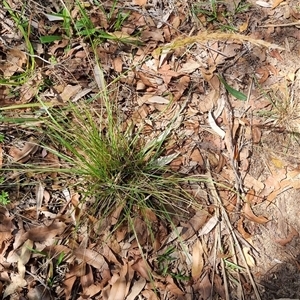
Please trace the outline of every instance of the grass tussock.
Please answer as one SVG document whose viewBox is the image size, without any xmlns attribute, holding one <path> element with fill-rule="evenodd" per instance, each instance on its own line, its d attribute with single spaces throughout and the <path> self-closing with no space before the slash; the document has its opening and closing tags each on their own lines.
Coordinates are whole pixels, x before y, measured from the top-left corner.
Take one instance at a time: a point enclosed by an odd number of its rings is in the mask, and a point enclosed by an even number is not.
<svg viewBox="0 0 300 300">
<path fill-rule="evenodd" d="M 175 217 L 182 216 L 188 213 L 188 206 L 195 207 L 195 201 L 189 193 L 183 188 L 183 184 L 189 181 L 171 172 L 160 158 L 164 149 L 163 144 L 168 136 L 159 137 L 155 140 L 145 144 L 139 131 L 132 135 L 129 131 L 123 132 L 119 123 L 111 115 L 116 115 L 111 107 L 97 109 L 92 106 L 70 104 L 69 109 L 57 110 L 46 109 L 48 114 L 46 134 L 52 147 L 44 146 L 47 150 L 52 152 L 60 158 L 64 165 L 59 172 L 64 172 L 72 175 L 76 186 L 83 199 L 88 205 L 88 214 L 98 218 L 104 218 L 116 211 L 121 211 L 119 222 L 126 220 L 132 222 L 131 218 L 137 215 L 146 216 L 149 209 L 162 219 L 170 221 Z"/>
</svg>

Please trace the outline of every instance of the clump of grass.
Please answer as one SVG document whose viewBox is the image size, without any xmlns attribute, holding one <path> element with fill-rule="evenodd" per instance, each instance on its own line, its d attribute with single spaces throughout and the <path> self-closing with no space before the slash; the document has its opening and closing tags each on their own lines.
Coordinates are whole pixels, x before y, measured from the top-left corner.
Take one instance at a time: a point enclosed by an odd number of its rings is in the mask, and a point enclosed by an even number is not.
<svg viewBox="0 0 300 300">
<path fill-rule="evenodd" d="M 111 105 L 109 101 L 105 101 L 106 106 L 98 109 L 89 104 L 76 106 L 71 103 L 68 109 L 56 110 L 47 110 L 49 118 L 46 122 L 47 126 L 46 134 L 56 150 L 47 149 L 53 152 L 60 158 L 64 165 L 59 171 L 69 174 L 77 181 L 77 188 L 82 196 L 83 201 L 87 201 L 89 209 L 88 213 L 98 218 L 105 218 L 113 212 L 121 209 L 120 222 L 126 221 L 130 224 L 135 215 L 139 214 L 144 217 L 147 215 L 147 210 L 151 209 L 159 218 L 170 221 L 175 217 L 184 216 L 188 211 L 187 206 L 196 207 L 192 196 L 183 189 L 182 184 L 188 180 L 180 177 L 169 170 L 160 158 L 164 149 L 163 145 L 170 131 L 164 133 L 155 140 L 145 144 L 144 139 L 140 133 L 130 134 L 129 130 L 123 132 L 118 118 L 119 114 Z"/>
<path fill-rule="evenodd" d="M 300 105 L 299 101 L 295 95 L 294 96 L 294 91 L 293 87 L 289 87 L 288 83 L 285 82 L 272 90 L 270 93 L 270 99 L 272 103 L 273 107 L 272 112 L 272 117 L 274 120 L 276 126 L 283 127 L 287 132 L 296 134 L 300 134 Z"/>
</svg>

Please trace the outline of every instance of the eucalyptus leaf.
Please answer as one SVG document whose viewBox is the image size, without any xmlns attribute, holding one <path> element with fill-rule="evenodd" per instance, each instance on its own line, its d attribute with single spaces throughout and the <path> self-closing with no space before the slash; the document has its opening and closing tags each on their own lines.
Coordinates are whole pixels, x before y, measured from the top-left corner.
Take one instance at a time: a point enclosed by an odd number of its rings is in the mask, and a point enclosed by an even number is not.
<svg viewBox="0 0 300 300">
<path fill-rule="evenodd" d="M 228 85 L 228 83 L 220 76 L 218 76 L 220 80 L 223 84 L 225 88 L 231 95 L 240 100 L 245 101 L 247 100 L 247 96 L 243 93 L 235 89 Z"/>
</svg>

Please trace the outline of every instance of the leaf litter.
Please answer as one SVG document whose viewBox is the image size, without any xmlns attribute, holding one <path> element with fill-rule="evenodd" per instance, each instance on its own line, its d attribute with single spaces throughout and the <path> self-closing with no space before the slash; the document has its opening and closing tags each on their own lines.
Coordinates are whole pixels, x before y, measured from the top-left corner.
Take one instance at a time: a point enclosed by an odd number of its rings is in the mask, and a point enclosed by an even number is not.
<svg viewBox="0 0 300 300">
<path fill-rule="evenodd" d="M 2 67 L 1 106 L 19 105 L 17 111 L 8 112 L 9 117 L 35 119 L 40 111 L 21 105 L 35 103 L 42 109 L 41 100 L 51 107 L 65 105 L 70 101 L 81 103 L 89 97 L 97 99 L 99 90 L 111 88 L 118 107 L 124 114 L 124 128 L 131 126 L 142 131 L 146 142 L 150 143 L 164 133 L 170 121 L 177 117 L 165 146 L 165 153 L 160 159 L 161 164 L 168 165 L 179 174 L 202 176 L 206 182 L 184 186 L 202 205 L 204 209 L 193 212 L 187 220 L 176 220 L 172 229 L 164 220 L 158 220 L 150 209 L 146 219 L 151 220 L 153 227 L 150 233 L 144 218 L 138 215 L 134 219 L 138 240 L 128 228 L 121 227 L 109 232 L 122 212 L 117 210 L 103 223 L 90 214 L 82 226 L 80 219 L 87 210 L 71 187 L 75 179 L 59 178 L 57 172 L 49 174 L 31 174 L 29 170 L 12 176 L 3 171 L 3 189 L 12 181 L 34 182 L 35 191 L 17 184 L 17 189 L 11 192 L 12 205 L 1 209 L 1 277 L 4 283 L 1 287 L 3 297 L 12 298 L 16 294 L 31 298 L 44 296 L 57 299 L 134 299 L 139 296 L 148 299 L 183 299 L 219 297 L 223 298 L 263 299 L 263 291 L 259 291 L 255 276 L 258 245 L 254 243 L 256 232 L 265 226 L 274 226 L 271 215 L 259 210 L 265 203 L 270 207 L 287 190 L 299 188 L 299 167 L 292 159 L 300 157 L 291 150 L 283 152 L 282 144 L 289 136 L 277 141 L 277 137 L 283 135 L 282 126 L 288 129 L 299 127 L 299 121 L 273 96 L 280 92 L 287 104 L 298 110 L 295 95 L 299 90 L 299 77 L 293 60 L 283 50 L 290 49 L 291 57 L 297 50 L 298 29 L 292 34 L 287 26 L 262 30 L 261 13 L 269 23 L 277 24 L 277 18 L 297 19 L 292 0 L 291 7 L 277 0 L 273 3 L 256 1 L 253 15 L 246 11 L 235 19 L 241 34 L 220 31 L 217 26 L 227 25 L 222 17 L 222 5 L 214 24 L 203 9 L 194 14 L 210 31 L 205 30 L 185 12 L 195 3 L 162 3 L 167 18 L 162 22 L 158 5 L 149 8 L 146 1 L 133 1 L 124 11 L 118 5 L 110 17 L 87 3 L 86 11 L 90 12 L 92 25 L 102 29 L 97 46 L 98 62 L 91 63 L 92 53 L 87 36 L 65 36 L 61 22 L 67 18 L 51 19 L 43 6 L 37 6 L 37 13 L 32 15 L 32 36 L 60 34 L 62 39 L 35 48 L 35 62 L 39 67 L 16 88 L 8 85 L 12 77 L 24 73 L 31 55 L 19 35 L 11 18 L 5 19 L 1 45 Z M 17 163 L 25 167 L 33 163 L 41 167 L 46 164 L 62 166 L 59 157 L 47 152 L 28 129 L 18 131 L 4 122 L 0 125 L 5 137 L 0 147 L 4 150 L 2 169 L 11 168 Z M 287 247 L 298 239 L 299 226 L 290 223 L 290 230 L 274 241 L 283 247 Z M 70 13 L 79 27 L 80 20 L 76 3 L 70 3 Z M 114 22 L 125 12 L 130 13 L 119 29 L 114 28 Z M 283 78 L 290 93 L 286 93 L 279 84 Z M 51 5 L 52 12 L 59 13 L 60 3 Z M 17 1 L 10 1 L 15 9 L 23 5 Z M 70 195 L 66 198 L 62 192 L 66 187 Z M 175 249 L 171 255 L 167 250 L 171 244 Z M 39 33 L 34 28 L 34 22 L 38 22 Z M 255 155 L 264 151 L 256 162 Z M 276 139 L 267 138 L 277 132 Z M 1 7 L 1 17 L 7 12 Z M 259 163 L 268 167 L 260 170 Z M 233 11 L 229 3 L 226 9 Z M 272 141 L 272 147 L 264 146 Z M 17 263 L 17 269 L 10 268 Z M 135 32 L 141 33 L 137 39 Z"/>
</svg>

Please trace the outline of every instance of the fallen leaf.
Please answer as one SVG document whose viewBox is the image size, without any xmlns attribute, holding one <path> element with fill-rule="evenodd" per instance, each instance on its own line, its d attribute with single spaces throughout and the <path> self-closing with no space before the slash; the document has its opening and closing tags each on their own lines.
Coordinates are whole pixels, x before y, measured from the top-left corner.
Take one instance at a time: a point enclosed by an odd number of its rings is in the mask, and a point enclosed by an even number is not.
<svg viewBox="0 0 300 300">
<path fill-rule="evenodd" d="M 33 140 L 26 142 L 24 146 L 21 150 L 16 147 L 11 147 L 9 151 L 9 153 L 13 158 L 15 162 L 25 163 L 26 162 L 30 159 L 30 155 L 34 154 L 38 149 L 38 144 L 33 142 Z"/>
<path fill-rule="evenodd" d="M 271 8 L 272 7 L 271 3 L 269 3 L 265 1 L 256 1 L 256 4 L 262 7 L 269 8 Z"/>
<path fill-rule="evenodd" d="M 3 294 L 3 299 L 10 295 L 14 293 L 20 288 L 22 288 L 26 286 L 27 285 L 27 281 L 18 274 L 11 274 L 11 281 L 10 283 L 6 288 Z"/>
<path fill-rule="evenodd" d="M 184 228 L 182 233 L 181 238 L 183 241 L 188 239 L 198 232 L 199 230 L 206 222 L 208 215 L 207 211 L 203 210 L 198 210 L 194 216 L 192 217 Z"/>
<path fill-rule="evenodd" d="M 150 281 L 150 277 L 149 275 L 151 271 L 151 269 L 147 262 L 142 258 L 140 258 L 130 267 L 133 267 L 131 268 L 140 274 L 140 276 L 141 276 L 147 280 Z"/>
<path fill-rule="evenodd" d="M 244 218 L 241 216 L 237 223 L 237 228 L 239 232 L 246 241 L 248 239 L 252 236 L 246 231 L 245 231 L 243 222 Z"/>
<path fill-rule="evenodd" d="M 243 247 L 243 249 L 242 250 L 246 260 L 247 264 L 249 267 L 253 267 L 255 266 L 255 262 L 253 257 L 250 254 L 250 248 L 248 247 Z"/>
<path fill-rule="evenodd" d="M 99 253 L 95 251 L 90 249 L 86 249 L 79 247 L 75 249 L 74 249 L 73 253 L 76 257 L 76 258 L 81 260 L 85 263 L 90 265 L 99 270 L 102 270 L 107 264 L 103 256 Z"/>
<path fill-rule="evenodd" d="M 150 103 L 165 104 L 169 104 L 170 102 L 169 100 L 163 97 L 159 96 L 152 96 L 154 97 L 149 97 L 151 98 L 147 99 L 146 103 Z"/>
<path fill-rule="evenodd" d="M 199 239 L 197 239 L 197 240 L 193 247 L 192 254 L 192 277 L 195 282 L 200 276 L 202 272 L 204 264 L 203 255 L 203 248 L 201 243 Z"/>
<path fill-rule="evenodd" d="M 70 85 L 68 84 L 64 89 L 62 93 L 61 92 L 60 97 L 64 103 L 70 100 L 81 91 L 81 85 L 74 85 L 76 86 Z"/>
<path fill-rule="evenodd" d="M 244 216 L 251 221 L 261 224 L 263 224 L 269 221 L 268 219 L 263 216 L 256 216 L 253 212 L 249 203 L 247 202 L 246 201 L 243 208 Z"/>
<path fill-rule="evenodd" d="M 126 280 L 125 276 L 120 276 L 112 286 L 110 291 L 108 300 L 124 300 L 126 296 Z"/>
<path fill-rule="evenodd" d="M 222 139 L 225 137 L 225 131 L 222 129 L 217 125 L 215 120 L 213 116 L 211 111 L 209 111 L 208 114 L 208 121 L 209 125 L 213 131 L 219 135 Z"/>
<path fill-rule="evenodd" d="M 285 246 L 293 240 L 293 238 L 299 236 L 299 233 L 292 227 L 291 226 L 291 230 L 287 237 L 283 239 L 275 239 L 275 242 L 279 244 L 284 247 Z"/>
<path fill-rule="evenodd" d="M 147 0 L 133 0 L 132 3 L 134 5 L 145 6 L 147 2 Z"/>
<path fill-rule="evenodd" d="M 141 277 L 138 281 L 135 281 L 132 287 L 130 292 L 126 298 L 126 300 L 135 300 L 144 288 L 146 284 L 146 280 L 145 279 Z"/>
<path fill-rule="evenodd" d="M 280 6 L 280 2 L 281 3 L 285 0 L 273 0 L 273 2 L 272 9 L 276 8 L 279 4 Z"/>
<path fill-rule="evenodd" d="M 173 295 L 184 295 L 183 291 L 177 286 L 173 279 L 169 274 L 166 279 L 166 282 L 168 282 L 166 286 L 166 289 L 170 291 Z"/>
</svg>

